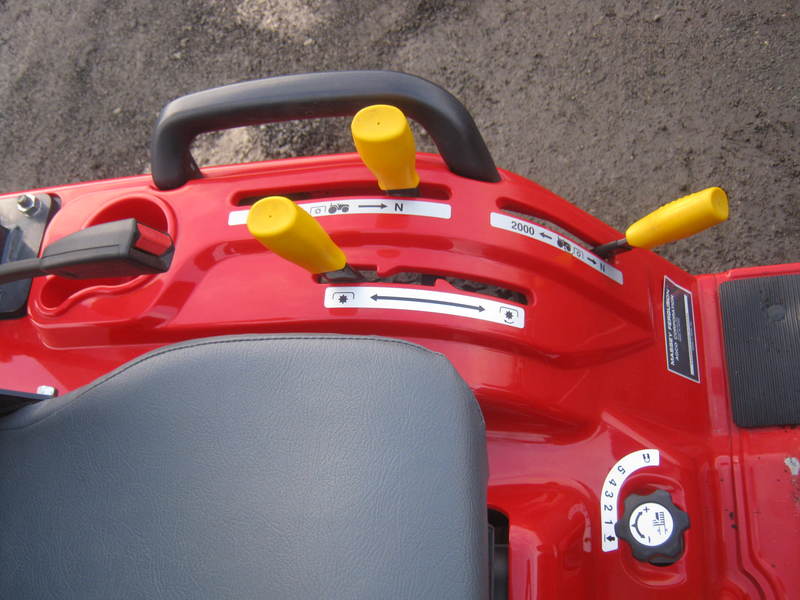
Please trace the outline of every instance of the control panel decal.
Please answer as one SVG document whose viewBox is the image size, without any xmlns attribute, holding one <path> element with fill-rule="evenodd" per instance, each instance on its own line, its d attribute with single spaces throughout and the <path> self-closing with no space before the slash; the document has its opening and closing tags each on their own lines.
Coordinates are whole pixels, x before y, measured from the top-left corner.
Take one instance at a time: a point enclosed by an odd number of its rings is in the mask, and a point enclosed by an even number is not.
<svg viewBox="0 0 800 600">
<path fill-rule="evenodd" d="M 534 223 L 500 213 L 492 212 L 490 218 L 491 226 L 509 231 L 549 245 L 571 255 L 575 258 L 619 284 L 623 285 L 623 276 L 622 272 L 588 250 L 580 246 L 573 241 Z"/>
<path fill-rule="evenodd" d="M 635 508 L 631 516 L 629 527 L 631 533 L 636 535 L 639 542 L 647 546 L 658 546 L 664 544 L 672 535 L 674 528 L 674 523 L 671 514 L 660 504 L 652 502 L 647 502 Z"/>
<path fill-rule="evenodd" d="M 297 202 L 298 206 L 314 217 L 350 215 L 357 214 L 389 214 L 419 216 L 443 219 L 450 219 L 452 214 L 451 205 L 446 203 L 397 198 L 384 198 L 374 199 L 350 199 L 307 202 Z M 246 225 L 249 209 L 230 211 L 228 219 L 228 225 Z"/>
<path fill-rule="evenodd" d="M 619 460 L 608 473 L 605 479 L 600 498 L 600 512 L 602 527 L 602 548 L 603 552 L 618 550 L 618 541 L 615 529 L 615 525 L 618 519 L 618 510 L 619 492 L 626 479 L 633 473 L 642 468 L 660 465 L 660 455 L 658 449 L 645 449 L 630 453 Z"/>
<path fill-rule="evenodd" d="M 365 308 L 392 309 L 438 313 L 487 321 L 522 329 L 525 322 L 525 309 L 518 305 L 473 296 L 413 288 L 374 286 L 327 287 L 324 299 L 324 307 L 332 309 Z"/>
</svg>

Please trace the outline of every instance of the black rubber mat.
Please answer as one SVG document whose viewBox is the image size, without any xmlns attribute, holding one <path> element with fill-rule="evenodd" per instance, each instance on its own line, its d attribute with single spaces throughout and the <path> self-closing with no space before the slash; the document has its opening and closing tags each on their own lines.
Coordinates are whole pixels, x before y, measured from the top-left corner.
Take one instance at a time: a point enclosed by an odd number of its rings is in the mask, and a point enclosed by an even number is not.
<svg viewBox="0 0 800 600">
<path fill-rule="evenodd" d="M 800 424 L 800 274 L 735 280 L 721 284 L 720 292 L 728 372 L 734 420 L 739 427 L 761 427 Z"/>
</svg>

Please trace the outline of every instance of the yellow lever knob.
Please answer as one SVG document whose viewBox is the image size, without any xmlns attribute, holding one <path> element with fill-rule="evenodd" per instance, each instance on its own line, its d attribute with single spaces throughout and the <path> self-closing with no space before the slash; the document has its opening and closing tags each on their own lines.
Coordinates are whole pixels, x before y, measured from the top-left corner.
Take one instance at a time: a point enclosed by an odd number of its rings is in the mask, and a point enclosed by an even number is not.
<svg viewBox="0 0 800 600">
<path fill-rule="evenodd" d="M 340 270 L 346 266 L 346 258 L 343 252 L 331 239 L 327 233 L 315 219 L 289 199 L 281 196 L 273 196 L 260 199 L 250 209 L 247 220 L 248 231 L 265 247 L 284 258 L 315 274 Z"/>
<path fill-rule="evenodd" d="M 417 188 L 419 182 L 419 177 L 415 169 L 416 150 L 414 138 L 405 115 L 396 107 L 388 105 L 373 105 L 362 109 L 355 116 L 351 124 L 351 130 L 356 148 L 364 163 L 376 177 L 380 188 L 387 191 Z"/>
<path fill-rule="evenodd" d="M 729 214 L 727 194 L 720 187 L 712 187 L 680 198 L 663 206 L 637 221 L 627 229 L 625 235 L 627 243 L 633 247 L 650 248 L 688 237 L 726 220 Z"/>
</svg>

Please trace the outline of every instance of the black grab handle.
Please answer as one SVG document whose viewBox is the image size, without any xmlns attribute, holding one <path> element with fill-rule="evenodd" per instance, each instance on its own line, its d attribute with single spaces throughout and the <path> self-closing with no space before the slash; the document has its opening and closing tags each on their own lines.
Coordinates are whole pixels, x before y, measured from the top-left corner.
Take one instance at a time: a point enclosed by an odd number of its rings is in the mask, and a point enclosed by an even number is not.
<svg viewBox="0 0 800 600">
<path fill-rule="evenodd" d="M 384 103 L 396 106 L 426 129 L 435 142 L 445 162 L 453 173 L 480 181 L 497 182 L 500 177 L 488 149 L 469 112 L 454 96 L 442 88 L 422 78 L 398 72 L 386 71 L 344 71 L 284 76 L 233 84 L 184 96 L 167 104 L 160 115 L 152 138 L 151 153 L 152 174 L 156 186 L 162 190 L 174 189 L 199 176 L 199 171 L 190 153 L 190 143 L 200 133 L 243 126 L 299 119 L 352 115 L 368 104 Z"/>
</svg>

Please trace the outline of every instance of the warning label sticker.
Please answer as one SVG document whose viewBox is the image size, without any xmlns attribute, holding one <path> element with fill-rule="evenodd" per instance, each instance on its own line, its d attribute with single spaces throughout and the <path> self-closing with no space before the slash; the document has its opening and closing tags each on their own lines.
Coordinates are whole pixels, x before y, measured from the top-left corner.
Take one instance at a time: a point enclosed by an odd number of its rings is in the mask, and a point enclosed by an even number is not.
<svg viewBox="0 0 800 600">
<path fill-rule="evenodd" d="M 665 277 L 663 292 L 663 314 L 665 337 L 665 348 L 667 367 L 669 371 L 698 383 L 700 382 L 694 314 L 693 310 L 692 293 Z"/>
</svg>

